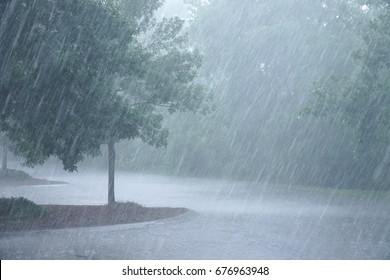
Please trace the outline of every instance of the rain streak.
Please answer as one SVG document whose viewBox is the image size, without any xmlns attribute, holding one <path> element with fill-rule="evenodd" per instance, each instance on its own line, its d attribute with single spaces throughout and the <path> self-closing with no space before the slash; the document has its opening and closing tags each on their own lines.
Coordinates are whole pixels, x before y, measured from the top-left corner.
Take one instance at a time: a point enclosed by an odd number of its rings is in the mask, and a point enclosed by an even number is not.
<svg viewBox="0 0 390 280">
<path fill-rule="evenodd" d="M 390 2 L 386 0 L 371 1 L 345 0 L 103 0 L 64 1 L 60 0 L 1 0 L 0 8 L 0 259 L 210 259 L 390 259 Z"/>
</svg>

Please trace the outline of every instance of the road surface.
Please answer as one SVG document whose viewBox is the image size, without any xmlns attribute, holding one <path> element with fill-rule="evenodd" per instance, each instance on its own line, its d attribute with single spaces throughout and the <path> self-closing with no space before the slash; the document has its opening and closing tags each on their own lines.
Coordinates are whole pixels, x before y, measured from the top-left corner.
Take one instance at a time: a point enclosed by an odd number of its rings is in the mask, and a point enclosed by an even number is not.
<svg viewBox="0 0 390 280">
<path fill-rule="evenodd" d="M 35 231 L 11 233 L 0 233 L 0 259 L 7 259 L 390 259 L 390 203 L 382 197 L 370 196 L 339 195 L 329 190 L 324 192 L 303 190 L 295 187 L 265 185 L 236 182 L 146 176 L 118 173 L 116 183 L 117 201 L 134 201 L 146 206 L 188 207 L 192 211 L 176 218 L 147 223 L 93 228 Z M 103 204 L 106 200 L 106 174 L 89 173 L 87 174 L 55 174 L 45 177 L 52 180 L 69 182 L 69 185 L 21 187 L 1 187 L 0 196 L 23 196 L 41 204 Z"/>
</svg>

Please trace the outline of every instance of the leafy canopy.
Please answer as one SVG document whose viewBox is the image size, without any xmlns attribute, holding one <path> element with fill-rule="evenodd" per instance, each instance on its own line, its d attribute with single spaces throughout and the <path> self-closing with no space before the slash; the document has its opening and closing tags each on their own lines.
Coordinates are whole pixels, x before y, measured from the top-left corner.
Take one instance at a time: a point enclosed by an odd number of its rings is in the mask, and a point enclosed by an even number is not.
<svg viewBox="0 0 390 280">
<path fill-rule="evenodd" d="M 363 39 L 365 44 L 364 48 L 354 54 L 360 70 L 353 77 L 332 77 L 317 86 L 313 91 L 313 98 L 307 107 L 304 112 L 343 123 L 346 129 L 351 130 L 354 136 L 353 145 L 357 155 L 366 157 L 377 161 L 382 159 L 384 152 L 390 143 L 390 92 L 389 94 L 390 83 L 390 7 L 384 4 L 376 7 L 378 15 L 371 21 L 369 27 L 364 33 Z"/>
<path fill-rule="evenodd" d="M 200 54 L 185 48 L 182 31 L 183 23 L 177 19 L 164 21 L 157 26 L 151 17 L 162 1 L 99 1 L 95 0 L 69 1 L 49 0 L 43 1 L 9 0 L 0 2 L 1 23 L 0 28 L 1 45 L 0 53 L 0 130 L 5 132 L 11 141 L 15 153 L 24 157 L 27 165 L 42 164 L 49 156 L 55 156 L 62 160 L 65 169 L 73 171 L 85 155 L 98 155 L 102 143 L 138 137 L 151 144 L 159 146 L 166 143 L 167 130 L 162 129 L 163 114 L 156 107 L 168 107 L 172 110 L 196 110 L 202 100 L 203 88 L 194 84 L 196 70 L 200 65 Z M 152 29 L 151 44 L 145 39 Z"/>
</svg>

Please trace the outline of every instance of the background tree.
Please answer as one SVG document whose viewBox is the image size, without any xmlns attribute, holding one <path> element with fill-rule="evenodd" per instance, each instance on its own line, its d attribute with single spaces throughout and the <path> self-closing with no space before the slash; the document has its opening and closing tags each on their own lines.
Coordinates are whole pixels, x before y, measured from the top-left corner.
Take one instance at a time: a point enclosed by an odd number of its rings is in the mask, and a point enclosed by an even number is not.
<svg viewBox="0 0 390 280">
<path fill-rule="evenodd" d="M 363 11 L 361 5 L 354 1 L 231 1 L 213 0 L 207 5 L 197 1 L 196 16 L 190 24 L 190 36 L 193 43 L 204 55 L 204 62 L 201 72 L 202 78 L 214 84 L 216 111 L 206 116 L 187 114 L 168 117 L 165 122 L 168 128 L 172 128 L 166 149 L 154 150 L 139 141 L 120 143 L 118 161 L 121 168 L 137 171 L 179 175 L 210 177 L 223 177 L 256 181 L 269 181 L 281 183 L 332 186 L 353 186 L 357 176 L 353 154 L 347 147 L 350 136 L 336 124 L 331 124 L 313 117 L 299 118 L 298 113 L 307 101 L 313 83 L 334 73 L 350 75 L 358 70 L 353 62 L 351 50 L 362 44 L 360 33 L 371 14 Z"/>
<path fill-rule="evenodd" d="M 359 71 L 355 75 L 347 77 L 336 75 L 319 84 L 313 91 L 313 98 L 304 112 L 329 119 L 343 124 L 345 130 L 349 131 L 354 136 L 351 140 L 351 146 L 355 154 L 355 159 L 360 162 L 364 162 L 364 172 L 370 174 L 368 182 L 373 178 L 375 185 L 386 186 L 390 179 L 390 174 L 385 171 L 389 168 L 390 158 L 390 126 L 389 122 L 390 110 L 390 96 L 388 91 L 390 84 L 390 12 L 389 5 L 384 5 L 371 6 L 377 15 L 370 23 L 369 28 L 363 33 L 364 47 L 355 53 L 356 62 L 359 67 Z"/>
</svg>

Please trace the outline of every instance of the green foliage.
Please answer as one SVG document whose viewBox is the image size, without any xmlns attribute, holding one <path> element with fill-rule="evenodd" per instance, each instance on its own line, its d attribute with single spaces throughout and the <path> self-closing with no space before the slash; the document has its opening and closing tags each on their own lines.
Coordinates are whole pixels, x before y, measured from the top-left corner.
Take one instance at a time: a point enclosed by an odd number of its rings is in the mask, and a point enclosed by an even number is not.
<svg viewBox="0 0 390 280">
<path fill-rule="evenodd" d="M 27 165 L 40 164 L 50 156 L 55 155 L 63 161 L 65 169 L 75 170 L 76 164 L 84 158 L 84 154 L 97 154 L 102 140 L 108 134 L 115 134 L 115 131 L 100 130 L 110 125 L 98 118 L 107 111 L 115 107 L 123 108 L 123 101 L 112 93 L 116 76 L 133 71 L 139 71 L 137 67 L 142 59 L 139 55 L 128 55 L 131 50 L 130 45 L 135 32 L 132 24 L 111 5 L 100 1 L 85 0 L 86 1 L 41 1 L 37 2 L 21 1 L 14 5 L 8 5 L 9 1 L 2 2 L 1 11 L 8 20 L 2 21 L 2 42 L 1 49 L 2 65 L 0 81 L 0 103 L 2 119 L 1 130 L 6 131 L 8 138 L 13 142 L 14 152 L 25 157 Z M 119 110 L 119 117 L 113 119 L 120 120 L 124 113 Z"/>
<path fill-rule="evenodd" d="M 350 87 L 350 81 L 346 79 L 340 79 L 333 76 L 328 79 L 322 82 L 316 82 L 311 92 L 312 98 L 308 106 L 307 106 L 302 110 L 300 115 L 303 116 L 313 115 L 313 116 L 327 119 L 331 122 L 335 122 L 339 121 L 344 122 L 348 119 L 343 119 L 344 115 L 343 111 L 345 110 L 347 105 L 347 101 L 349 97 L 347 94 Z"/>
<path fill-rule="evenodd" d="M 16 198 L 12 197 L 13 198 L 0 198 L 0 221 L 9 221 L 7 220 L 17 221 L 32 218 L 40 217 L 45 214 L 45 209 L 42 207 L 25 198 L 21 197 Z"/>
<path fill-rule="evenodd" d="M 144 34 L 141 42 L 148 54 L 148 59 L 143 63 L 144 75 L 140 77 L 128 76 L 130 77 L 122 77 L 120 84 L 123 91 L 123 95 L 127 100 L 130 107 L 139 112 L 144 118 L 140 127 L 138 136 L 147 144 L 157 147 L 167 146 L 168 129 L 164 128 L 162 122 L 167 113 L 183 112 L 188 111 L 197 112 L 195 111 L 208 112 L 210 104 L 206 98 L 208 90 L 205 86 L 196 80 L 198 71 L 202 64 L 202 57 L 198 51 L 189 48 L 188 37 L 184 30 L 184 21 L 176 17 L 169 19 L 165 19 L 151 26 L 148 34 Z"/>
<path fill-rule="evenodd" d="M 0 170 L 0 180 L 23 180 L 30 179 L 31 177 L 30 175 L 20 170 L 8 169 L 4 170 L 6 171 Z"/>
<path fill-rule="evenodd" d="M 389 164 L 387 157 L 390 137 L 390 125 L 388 121 L 390 116 L 390 96 L 388 90 L 390 86 L 390 10 L 388 5 L 376 7 L 378 14 L 371 22 L 368 29 L 363 35 L 365 46 L 357 52 L 355 56 L 359 67 L 358 73 L 348 78 L 333 78 L 328 80 L 320 87 L 315 88 L 311 101 L 305 110 L 306 113 L 330 119 L 344 124 L 345 129 L 351 131 L 353 136 L 352 143 L 357 159 L 366 163 L 368 174 L 373 174 L 377 184 L 386 184 L 389 178 L 381 177 L 381 181 L 378 180 L 384 166 Z M 380 169 L 372 170 L 378 165 Z"/>
<path fill-rule="evenodd" d="M 114 1 L 127 17 L 131 19 L 135 19 L 138 23 L 139 32 L 144 32 L 148 30 L 150 26 L 154 24 L 154 15 L 158 8 L 160 8 L 163 4 L 164 0 L 130 0 L 132 1 L 126 0 L 114 0 Z"/>
<path fill-rule="evenodd" d="M 165 20 L 157 25 L 153 19 L 153 13 L 163 4 L 161 0 L 135 1 L 106 1 L 94 0 L 72 1 L 31 1 L 23 0 L 16 2 L 9 0 L 0 2 L 0 14 L 2 18 L 0 29 L 1 44 L 0 51 L 0 130 L 5 132 L 11 142 L 14 153 L 24 157 L 28 166 L 41 164 L 52 155 L 62 160 L 65 170 L 73 171 L 86 155 L 99 155 L 101 144 L 139 137 L 149 144 L 157 146 L 166 145 L 167 130 L 162 127 L 163 113 L 160 108 L 168 108 L 170 112 L 199 109 L 203 100 L 204 88 L 195 82 L 196 73 L 202 61 L 198 52 L 188 50 L 182 22 L 178 19 Z"/>
<path fill-rule="evenodd" d="M 165 120 L 170 132 L 167 149 L 157 151 L 139 143 L 122 143 L 118 148 L 121 152 L 118 158 L 121 167 L 136 170 L 183 175 L 224 177 L 263 181 L 268 180 L 290 183 L 327 185 L 350 184 L 354 169 L 352 152 L 346 148 L 350 136 L 337 126 L 312 118 L 299 118 L 297 114 L 308 98 L 311 85 L 322 78 L 328 77 L 329 73 L 342 74 L 353 74 L 356 69 L 351 57 L 351 49 L 362 44 L 357 32 L 367 18 L 355 0 L 348 4 L 344 1 L 326 1 L 327 7 L 320 1 L 270 1 L 229 1 L 215 0 L 205 4 L 195 0 L 197 14 L 192 23 L 189 33 L 194 46 L 200 49 L 204 55 L 201 73 L 203 79 L 214 82 L 216 110 L 206 116 L 188 114 L 174 115 Z M 348 21 L 352 13 L 359 21 L 359 25 Z M 338 9 L 345 4 L 348 9 L 345 14 Z"/>
</svg>

